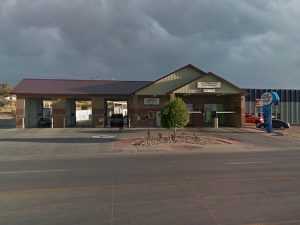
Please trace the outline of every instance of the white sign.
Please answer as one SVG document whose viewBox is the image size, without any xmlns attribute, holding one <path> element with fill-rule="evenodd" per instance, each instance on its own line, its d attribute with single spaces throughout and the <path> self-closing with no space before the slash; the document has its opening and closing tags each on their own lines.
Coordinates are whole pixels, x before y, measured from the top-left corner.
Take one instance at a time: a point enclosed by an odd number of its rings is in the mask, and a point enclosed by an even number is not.
<svg viewBox="0 0 300 225">
<path fill-rule="evenodd" d="M 221 82 L 197 82 L 197 88 L 206 88 L 210 89 L 213 88 L 211 89 L 217 88 L 221 88 Z"/>
<path fill-rule="evenodd" d="M 263 104 L 264 105 L 268 105 L 272 104 L 273 100 L 273 97 L 271 93 L 269 92 L 264 93 L 261 97 L 261 100 Z"/>
<path fill-rule="evenodd" d="M 217 91 L 214 89 L 203 89 L 203 92 L 206 93 L 215 93 Z"/>
<path fill-rule="evenodd" d="M 144 98 L 144 105 L 159 105 L 160 101 L 159 102 L 159 98 Z"/>
</svg>

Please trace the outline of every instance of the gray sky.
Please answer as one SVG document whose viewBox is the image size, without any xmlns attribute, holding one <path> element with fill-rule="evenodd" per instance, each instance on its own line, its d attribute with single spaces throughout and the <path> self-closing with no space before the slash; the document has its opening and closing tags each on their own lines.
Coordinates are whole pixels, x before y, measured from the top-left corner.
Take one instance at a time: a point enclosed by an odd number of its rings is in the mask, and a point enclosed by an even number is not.
<svg viewBox="0 0 300 225">
<path fill-rule="evenodd" d="M 97 79 L 154 80 L 189 63 L 194 65 L 205 71 L 211 71 L 241 87 L 266 88 L 300 88 L 300 0 L 132 0 L 0 0 L 0 81 L 16 83 L 25 77 L 38 78 Z"/>
</svg>

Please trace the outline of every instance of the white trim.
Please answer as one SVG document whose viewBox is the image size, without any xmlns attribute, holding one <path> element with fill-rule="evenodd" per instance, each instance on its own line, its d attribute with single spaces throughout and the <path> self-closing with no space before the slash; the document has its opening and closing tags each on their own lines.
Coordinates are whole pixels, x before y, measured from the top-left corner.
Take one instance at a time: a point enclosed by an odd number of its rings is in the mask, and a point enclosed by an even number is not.
<svg viewBox="0 0 300 225">
<path fill-rule="evenodd" d="M 237 112 L 231 111 L 221 111 L 219 112 L 215 112 L 218 114 L 232 114 Z"/>
</svg>

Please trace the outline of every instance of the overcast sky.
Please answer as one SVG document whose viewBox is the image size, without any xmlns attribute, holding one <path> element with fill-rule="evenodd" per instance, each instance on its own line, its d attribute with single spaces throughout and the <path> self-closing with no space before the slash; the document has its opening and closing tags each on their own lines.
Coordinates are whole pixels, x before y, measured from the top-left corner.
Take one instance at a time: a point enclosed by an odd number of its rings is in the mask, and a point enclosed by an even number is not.
<svg viewBox="0 0 300 225">
<path fill-rule="evenodd" d="M 205 71 L 211 71 L 241 87 L 266 88 L 300 88 L 300 0 L 132 0 L 0 0 L 0 81 L 16 83 L 25 77 L 38 78 L 93 79 L 153 80 L 190 63 Z"/>
</svg>

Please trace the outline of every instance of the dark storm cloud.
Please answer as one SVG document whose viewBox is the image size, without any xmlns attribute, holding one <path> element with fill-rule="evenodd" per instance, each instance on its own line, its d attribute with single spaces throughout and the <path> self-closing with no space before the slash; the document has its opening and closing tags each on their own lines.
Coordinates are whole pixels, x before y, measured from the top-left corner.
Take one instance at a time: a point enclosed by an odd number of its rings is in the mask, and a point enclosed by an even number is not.
<svg viewBox="0 0 300 225">
<path fill-rule="evenodd" d="M 187 1 L 175 0 L 54 0 L 1 0 L 0 5 L 0 80 L 17 82 L 24 77 L 74 78 L 89 79 L 95 77 L 108 79 L 153 80 L 188 63 L 191 63 L 206 71 L 212 71 L 242 87 L 268 87 L 299 88 L 300 80 L 300 46 L 299 42 L 300 34 L 300 2 L 296 0 L 214 0 L 191 0 Z"/>
</svg>

